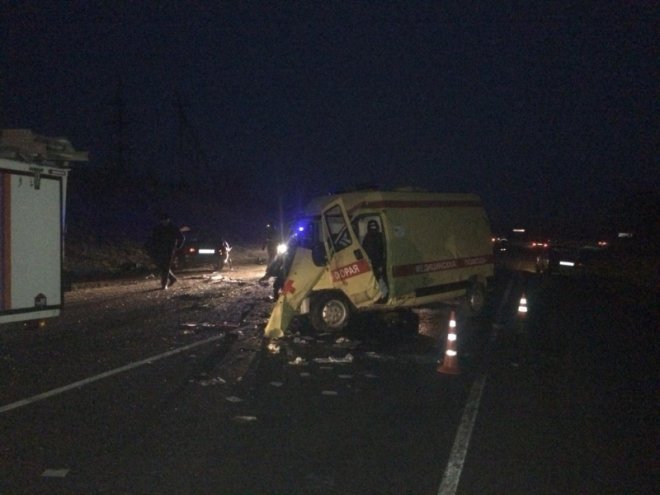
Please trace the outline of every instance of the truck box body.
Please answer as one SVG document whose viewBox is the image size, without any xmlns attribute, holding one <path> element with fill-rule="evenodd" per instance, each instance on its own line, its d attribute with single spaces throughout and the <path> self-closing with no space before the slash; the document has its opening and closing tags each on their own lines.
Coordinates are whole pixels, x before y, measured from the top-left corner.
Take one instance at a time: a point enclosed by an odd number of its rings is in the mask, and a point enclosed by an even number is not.
<svg viewBox="0 0 660 495">
<path fill-rule="evenodd" d="M 34 134 L 28 129 L 0 129 L 0 324 L 28 320 L 40 320 L 59 315 L 63 297 L 62 292 L 63 232 L 65 221 L 66 187 L 70 161 L 88 161 L 87 153 L 76 151 L 65 137 L 51 138 Z"/>
<path fill-rule="evenodd" d="M 284 330 L 278 320 L 288 324 L 288 315 L 309 313 L 315 328 L 329 330 L 322 314 L 332 308 L 318 308 L 336 295 L 335 308 L 342 311 L 340 300 L 348 301 L 349 310 L 390 309 L 421 306 L 454 300 L 470 294 L 472 288 L 484 289 L 493 272 L 492 244 L 489 223 L 480 200 L 476 195 L 402 191 L 360 191 L 319 198 L 310 203 L 295 226 L 297 232 L 296 247 L 283 291 L 267 327 L 267 334 L 278 335 Z M 369 221 L 376 221 L 384 237 L 385 253 L 384 276 L 377 277 L 362 245 Z M 320 245 L 324 250 L 323 260 L 318 259 Z"/>
<path fill-rule="evenodd" d="M 43 166 L 0 158 L 0 323 L 53 317 L 58 315 L 62 304 L 62 230 L 68 170 L 51 166 Z"/>
</svg>

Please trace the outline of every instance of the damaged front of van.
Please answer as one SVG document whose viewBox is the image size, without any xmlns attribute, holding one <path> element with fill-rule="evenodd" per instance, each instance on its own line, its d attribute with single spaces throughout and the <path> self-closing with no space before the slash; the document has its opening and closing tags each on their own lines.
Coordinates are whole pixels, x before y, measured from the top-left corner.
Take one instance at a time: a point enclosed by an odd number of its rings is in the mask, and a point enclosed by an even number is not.
<svg viewBox="0 0 660 495">
<path fill-rule="evenodd" d="M 329 196 L 308 204 L 305 216 L 298 223 L 291 247 L 295 249 L 283 287 L 265 329 L 265 336 L 272 338 L 278 338 L 283 336 L 295 314 L 308 314 L 314 328 L 321 331 L 336 331 L 346 327 L 353 309 L 373 304 L 383 296 L 371 264 L 364 251 L 354 230 L 344 202 L 340 196 Z"/>
</svg>

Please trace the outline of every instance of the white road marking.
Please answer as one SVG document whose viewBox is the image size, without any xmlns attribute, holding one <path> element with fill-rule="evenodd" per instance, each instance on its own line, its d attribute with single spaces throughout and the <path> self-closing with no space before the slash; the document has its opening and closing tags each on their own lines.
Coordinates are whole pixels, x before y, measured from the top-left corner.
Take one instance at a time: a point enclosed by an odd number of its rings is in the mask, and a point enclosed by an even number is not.
<svg viewBox="0 0 660 495">
<path fill-rule="evenodd" d="M 466 456 L 474 424 L 476 419 L 483 390 L 485 386 L 486 374 L 480 374 L 472 385 L 469 397 L 462 415 L 445 472 L 437 493 L 439 495 L 454 495 L 457 489 Z"/>
<path fill-rule="evenodd" d="M 142 360 L 111 370 L 102 373 L 46 392 L 24 399 L 0 407 L 0 414 L 12 410 L 52 397 L 73 389 L 78 388 L 129 370 L 169 357 L 223 338 L 225 338 L 224 333 L 210 338 Z"/>
<path fill-rule="evenodd" d="M 43 477 L 47 477 L 62 478 L 66 477 L 70 470 L 68 469 L 47 469 L 40 475 Z"/>
</svg>

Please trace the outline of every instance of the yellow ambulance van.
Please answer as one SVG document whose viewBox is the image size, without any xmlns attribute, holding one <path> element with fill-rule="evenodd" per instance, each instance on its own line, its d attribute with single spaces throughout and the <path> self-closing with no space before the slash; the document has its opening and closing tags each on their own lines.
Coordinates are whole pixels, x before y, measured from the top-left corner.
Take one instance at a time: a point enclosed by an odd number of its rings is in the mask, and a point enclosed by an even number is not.
<svg viewBox="0 0 660 495">
<path fill-rule="evenodd" d="M 479 197 L 473 194 L 439 193 L 404 190 L 385 191 L 371 190 L 342 193 L 316 198 L 305 209 L 293 226 L 283 287 L 265 329 L 266 337 L 277 338 L 282 336 L 295 315 L 307 315 L 314 329 L 321 332 L 342 330 L 348 323 L 355 311 L 412 308 L 451 302 L 461 302 L 468 313 L 477 315 L 484 306 L 487 283 L 494 273 L 492 245 L 489 221 Z"/>
</svg>

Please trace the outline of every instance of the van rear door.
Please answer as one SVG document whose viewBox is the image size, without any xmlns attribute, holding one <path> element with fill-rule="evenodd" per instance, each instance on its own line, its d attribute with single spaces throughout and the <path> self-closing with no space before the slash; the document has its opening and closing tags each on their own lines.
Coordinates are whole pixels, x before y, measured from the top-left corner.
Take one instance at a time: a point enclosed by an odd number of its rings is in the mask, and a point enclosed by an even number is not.
<svg viewBox="0 0 660 495">
<path fill-rule="evenodd" d="M 377 300 L 381 297 L 379 287 L 367 257 L 360 244 L 357 236 L 352 227 L 342 200 L 338 198 L 325 208 L 322 213 L 322 220 L 323 237 L 327 252 L 330 272 L 333 286 L 346 294 L 351 301 L 358 307 Z"/>
</svg>

